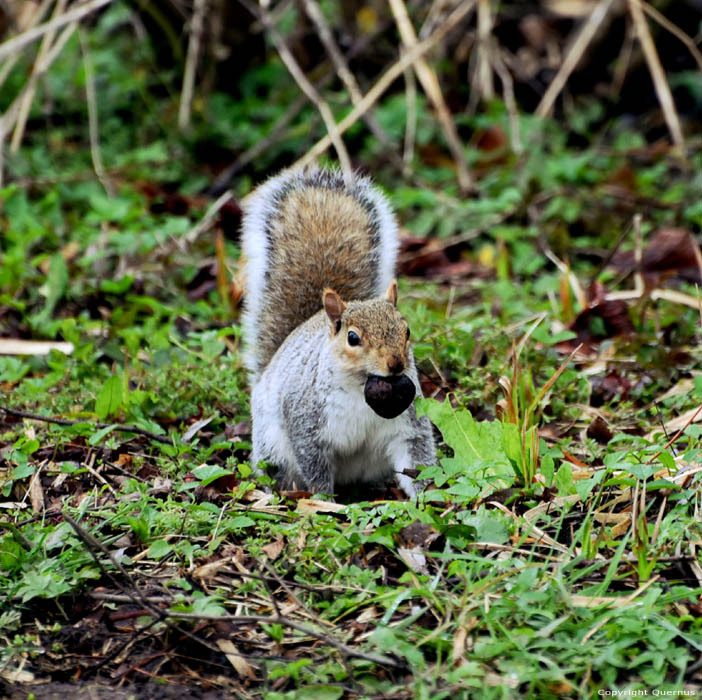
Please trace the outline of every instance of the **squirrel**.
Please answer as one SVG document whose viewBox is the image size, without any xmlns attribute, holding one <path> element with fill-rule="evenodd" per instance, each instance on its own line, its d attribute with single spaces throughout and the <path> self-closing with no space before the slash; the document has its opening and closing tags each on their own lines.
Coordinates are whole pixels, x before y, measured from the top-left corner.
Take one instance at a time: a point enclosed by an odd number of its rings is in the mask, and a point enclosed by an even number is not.
<svg viewBox="0 0 702 700">
<path fill-rule="evenodd" d="M 427 417 L 418 418 L 413 403 L 414 394 L 421 392 L 410 343 L 408 325 L 397 309 L 397 285 L 394 274 L 399 243 L 397 225 L 388 201 L 365 176 L 315 168 L 304 170 L 286 170 L 259 186 L 248 199 L 242 226 L 245 304 L 242 320 L 244 359 L 251 385 L 252 441 L 251 463 L 257 472 L 260 460 L 279 467 L 278 480 L 284 488 L 300 488 L 332 495 L 337 484 L 376 481 L 394 475 L 398 485 L 412 499 L 418 491 L 408 470 L 437 463 L 432 429 Z"/>
</svg>

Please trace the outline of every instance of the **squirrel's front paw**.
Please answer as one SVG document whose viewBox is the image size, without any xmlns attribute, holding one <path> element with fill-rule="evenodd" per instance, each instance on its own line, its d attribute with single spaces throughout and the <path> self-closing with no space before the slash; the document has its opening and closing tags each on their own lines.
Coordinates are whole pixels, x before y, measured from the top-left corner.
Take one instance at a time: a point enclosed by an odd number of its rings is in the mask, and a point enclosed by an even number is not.
<svg viewBox="0 0 702 700">
<path fill-rule="evenodd" d="M 398 486 L 407 496 L 411 500 L 416 499 L 418 494 L 418 490 L 413 478 L 403 472 L 396 472 L 395 475 L 396 482 Z"/>
</svg>

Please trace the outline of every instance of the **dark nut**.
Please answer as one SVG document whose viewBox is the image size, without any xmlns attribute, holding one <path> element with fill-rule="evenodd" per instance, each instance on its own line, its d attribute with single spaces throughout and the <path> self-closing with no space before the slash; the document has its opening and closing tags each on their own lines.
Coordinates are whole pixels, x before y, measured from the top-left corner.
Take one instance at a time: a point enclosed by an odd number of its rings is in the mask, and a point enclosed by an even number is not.
<svg viewBox="0 0 702 700">
<path fill-rule="evenodd" d="M 370 375 L 365 383 L 364 394 L 366 402 L 379 416 L 388 419 L 395 418 L 405 411 L 413 401 L 415 394 L 415 387 L 410 378 L 404 375 L 389 377 L 383 377 L 375 375 Z"/>
</svg>

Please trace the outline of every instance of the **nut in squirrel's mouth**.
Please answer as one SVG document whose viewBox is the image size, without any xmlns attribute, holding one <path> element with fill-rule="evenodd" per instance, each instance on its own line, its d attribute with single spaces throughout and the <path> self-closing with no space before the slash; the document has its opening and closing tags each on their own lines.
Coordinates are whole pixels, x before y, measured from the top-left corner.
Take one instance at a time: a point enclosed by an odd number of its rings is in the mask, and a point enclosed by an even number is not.
<svg viewBox="0 0 702 700">
<path fill-rule="evenodd" d="M 365 383 L 364 392 L 365 401 L 372 408 L 375 413 L 384 418 L 389 419 L 395 418 L 401 414 L 409 407 L 413 400 L 416 392 L 414 384 L 408 376 L 404 375 L 390 376 L 369 375 Z"/>
</svg>

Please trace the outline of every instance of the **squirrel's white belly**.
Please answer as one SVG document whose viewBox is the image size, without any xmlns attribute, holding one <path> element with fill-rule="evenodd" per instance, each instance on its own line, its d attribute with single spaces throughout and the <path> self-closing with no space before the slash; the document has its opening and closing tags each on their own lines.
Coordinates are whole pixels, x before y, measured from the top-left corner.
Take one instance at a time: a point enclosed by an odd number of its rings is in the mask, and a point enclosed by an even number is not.
<svg viewBox="0 0 702 700">
<path fill-rule="evenodd" d="M 390 449 L 404 431 L 403 421 L 385 419 L 377 415 L 366 403 L 362 392 L 345 392 L 343 401 L 328 400 L 326 407 L 326 424 L 324 430 L 324 440 L 336 451 L 333 463 L 335 482 L 341 484 L 360 481 L 374 481 L 393 473 L 393 465 Z M 339 425 L 344 426 L 344 430 L 339 430 Z"/>
</svg>

